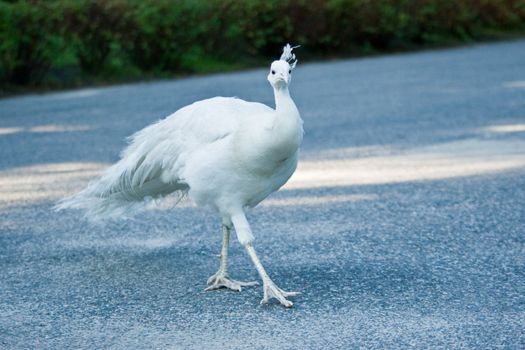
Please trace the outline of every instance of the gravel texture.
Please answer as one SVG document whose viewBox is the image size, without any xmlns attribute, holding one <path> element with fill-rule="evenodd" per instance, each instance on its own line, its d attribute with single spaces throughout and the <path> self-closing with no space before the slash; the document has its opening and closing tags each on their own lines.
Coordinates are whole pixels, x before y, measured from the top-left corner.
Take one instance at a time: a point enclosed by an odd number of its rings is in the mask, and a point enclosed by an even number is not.
<svg viewBox="0 0 525 350">
<path fill-rule="evenodd" d="M 207 278 L 216 271 L 222 235 L 218 215 L 185 202 L 179 209 L 147 211 L 133 220 L 90 226 L 75 212 L 56 213 L 50 210 L 55 200 L 82 187 L 103 168 L 116 160 L 129 134 L 191 102 L 216 95 L 236 96 L 273 105 L 273 94 L 266 80 L 266 70 L 0 99 L 0 349 L 211 349 L 346 349 L 353 348 L 398 349 L 415 348 L 516 349 L 525 348 L 525 40 L 447 50 L 298 65 L 290 88 L 306 124 L 300 169 L 288 185 L 249 213 L 259 255 L 273 279 L 285 290 L 301 291 L 292 310 L 275 303 L 260 306 L 262 287 L 248 288 L 239 293 L 227 291 L 203 292 Z M 232 277 L 239 279 L 257 279 L 257 273 L 235 239 L 230 252 Z"/>
</svg>

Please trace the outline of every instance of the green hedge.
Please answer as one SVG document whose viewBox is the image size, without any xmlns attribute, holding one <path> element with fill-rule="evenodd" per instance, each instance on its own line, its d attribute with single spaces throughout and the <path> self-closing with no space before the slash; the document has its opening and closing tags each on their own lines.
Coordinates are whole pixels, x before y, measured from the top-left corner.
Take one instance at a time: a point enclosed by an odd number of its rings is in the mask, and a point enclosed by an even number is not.
<svg viewBox="0 0 525 350">
<path fill-rule="evenodd" d="M 20 85 L 30 84 L 41 81 L 51 66 L 55 56 L 59 55 L 64 43 L 63 35 L 58 31 L 59 23 L 54 6 L 56 4 L 40 3 L 36 6 L 26 1 L 12 4 L 0 3 L 0 81 Z"/>
<path fill-rule="evenodd" d="M 53 0 L 41 1 L 21 0 L 17 1 L 0 1 L 0 90 L 15 86 L 65 85 L 156 76 L 164 76 L 180 73 L 205 72 L 254 65 L 277 55 L 280 47 L 287 42 L 303 45 L 301 57 L 327 57 L 406 49 L 463 42 L 525 32 L 525 0 L 254 0 Z"/>
</svg>

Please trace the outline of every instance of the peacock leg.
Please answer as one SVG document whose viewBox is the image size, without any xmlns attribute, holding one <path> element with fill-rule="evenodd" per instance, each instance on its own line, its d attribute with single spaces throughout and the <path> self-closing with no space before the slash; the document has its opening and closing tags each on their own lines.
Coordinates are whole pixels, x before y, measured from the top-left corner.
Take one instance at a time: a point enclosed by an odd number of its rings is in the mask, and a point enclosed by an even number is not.
<svg viewBox="0 0 525 350">
<path fill-rule="evenodd" d="M 223 244 L 220 257 L 220 266 L 218 271 L 212 276 L 208 279 L 207 284 L 210 286 L 205 289 L 205 291 L 209 291 L 214 290 L 221 288 L 226 288 L 231 289 L 237 291 L 241 291 L 242 287 L 247 286 L 253 286 L 259 284 L 256 282 L 246 282 L 238 281 L 231 279 L 228 273 L 228 250 L 230 234 L 230 229 L 227 225 L 223 225 Z"/>
<path fill-rule="evenodd" d="M 252 243 L 251 242 L 247 244 L 246 243 L 245 247 L 250 257 L 261 277 L 263 281 L 263 287 L 264 295 L 261 304 L 269 303 L 268 302 L 270 298 L 274 298 L 278 300 L 283 306 L 288 307 L 292 307 L 293 303 L 285 298 L 301 294 L 298 292 L 286 292 L 280 289 L 270 278 L 266 272 L 259 259 L 256 253 Z"/>
</svg>

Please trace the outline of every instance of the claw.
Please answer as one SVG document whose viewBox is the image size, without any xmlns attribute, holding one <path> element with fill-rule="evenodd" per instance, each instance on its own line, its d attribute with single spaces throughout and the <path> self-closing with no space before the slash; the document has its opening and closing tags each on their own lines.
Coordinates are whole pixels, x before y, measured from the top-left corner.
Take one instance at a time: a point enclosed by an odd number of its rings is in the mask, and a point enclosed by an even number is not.
<svg viewBox="0 0 525 350">
<path fill-rule="evenodd" d="M 261 304 L 267 304 L 271 298 L 275 298 L 285 307 L 289 308 L 293 306 L 293 302 L 289 301 L 287 297 L 295 296 L 300 294 L 300 292 L 287 292 L 282 290 L 278 287 L 271 281 L 264 285 L 263 289 L 264 293 L 263 299 L 261 300 Z"/>
<path fill-rule="evenodd" d="M 216 290 L 222 288 L 226 288 L 240 292 L 242 289 L 242 287 L 254 286 L 258 284 L 258 282 L 249 282 L 237 281 L 230 278 L 228 274 L 221 271 L 218 271 L 217 273 L 209 278 L 207 284 L 210 286 L 205 289 L 205 291 L 209 291 Z"/>
</svg>

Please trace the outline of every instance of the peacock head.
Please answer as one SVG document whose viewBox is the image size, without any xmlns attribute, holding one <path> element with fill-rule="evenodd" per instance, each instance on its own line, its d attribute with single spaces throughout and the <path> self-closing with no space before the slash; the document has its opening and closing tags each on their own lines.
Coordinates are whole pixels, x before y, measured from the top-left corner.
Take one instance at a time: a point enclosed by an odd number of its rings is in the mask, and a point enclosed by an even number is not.
<svg viewBox="0 0 525 350">
<path fill-rule="evenodd" d="M 279 60 L 272 62 L 268 76 L 268 80 L 272 86 L 276 89 L 280 89 L 285 88 L 290 84 L 291 78 L 291 73 L 297 63 L 296 55 L 292 53 L 292 50 L 300 46 L 291 47 L 289 43 L 283 48 L 283 52 Z"/>
</svg>

